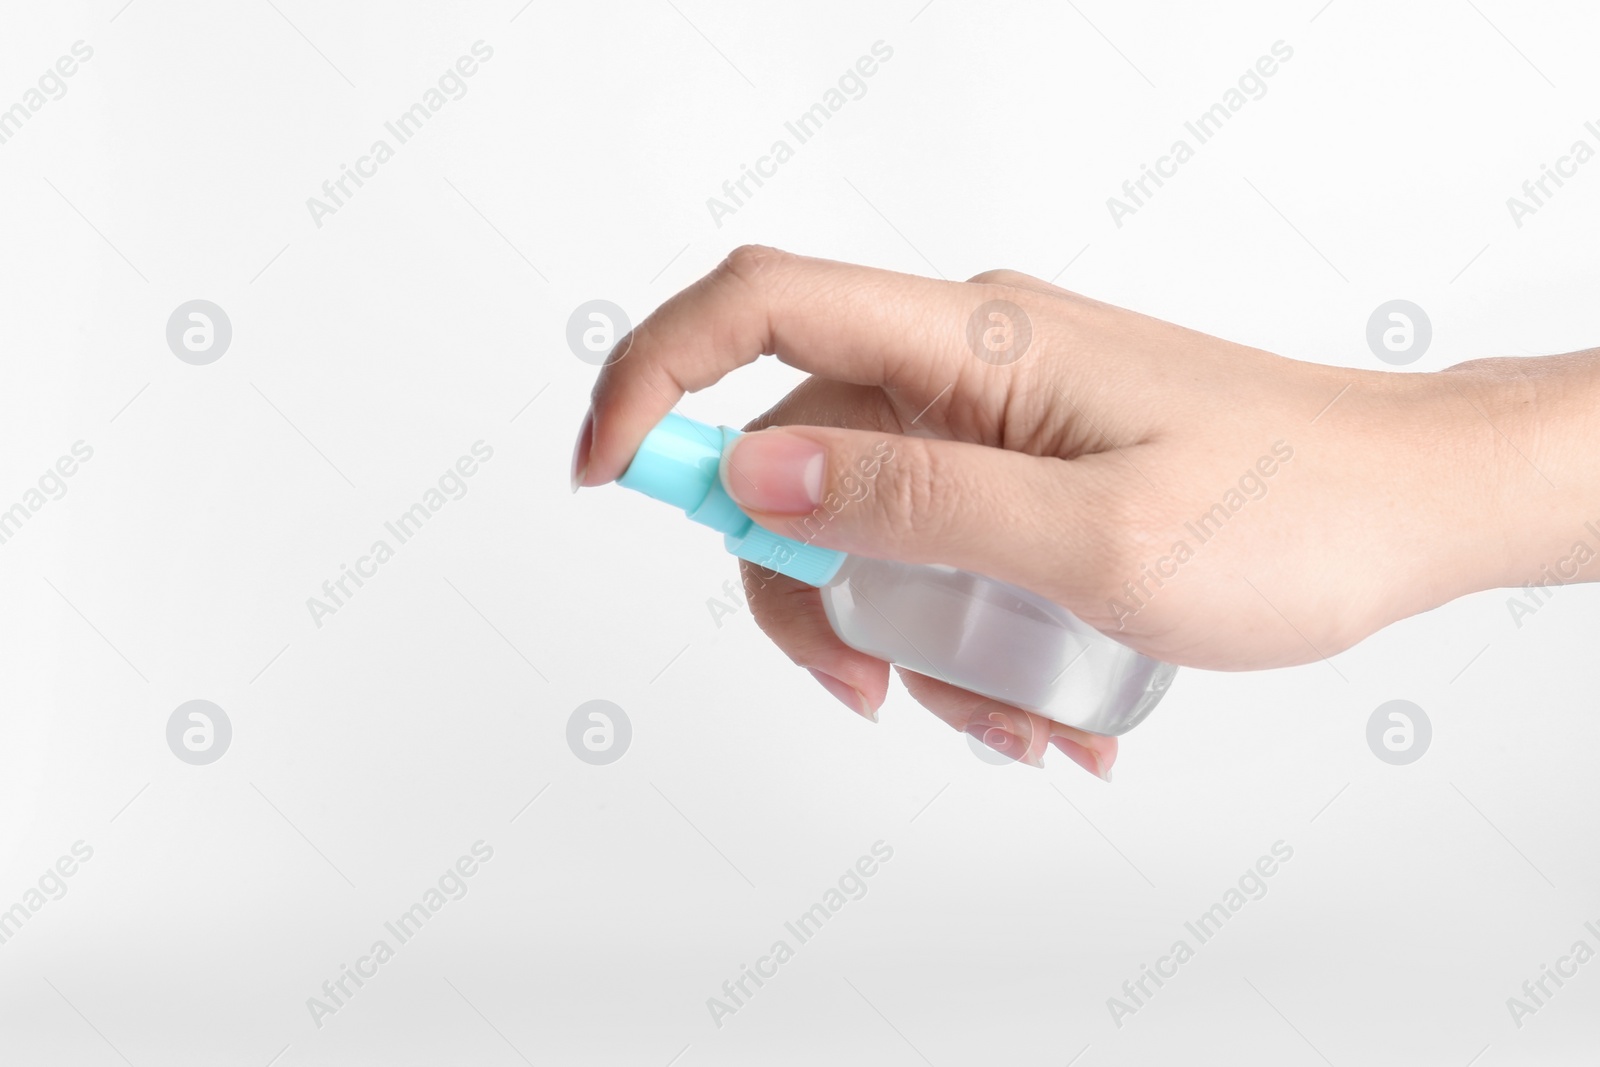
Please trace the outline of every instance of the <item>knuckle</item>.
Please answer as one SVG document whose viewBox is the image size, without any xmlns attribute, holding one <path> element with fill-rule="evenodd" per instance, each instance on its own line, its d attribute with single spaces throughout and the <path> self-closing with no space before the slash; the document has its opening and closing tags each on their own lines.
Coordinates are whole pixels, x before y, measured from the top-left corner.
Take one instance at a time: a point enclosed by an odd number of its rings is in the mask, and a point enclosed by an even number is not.
<svg viewBox="0 0 1600 1067">
<path fill-rule="evenodd" d="M 796 417 L 796 411 L 804 384 L 778 401 L 761 414 L 750 420 L 742 427 L 743 432 L 754 432 L 772 427 L 807 421 L 802 417 Z"/>
<path fill-rule="evenodd" d="M 719 267 L 719 272 L 752 287 L 760 287 L 764 281 L 764 276 L 770 275 L 776 267 L 792 257 L 790 253 L 769 246 L 746 244 L 732 250 Z"/>
<path fill-rule="evenodd" d="M 1031 276 L 1011 269 L 992 269 L 980 273 L 968 279 L 968 283 L 1012 286 L 1023 285 L 1037 285 L 1040 281 Z"/>
<path fill-rule="evenodd" d="M 943 517 L 942 503 L 960 498 L 960 487 L 954 482 L 957 472 L 943 471 L 937 453 L 916 437 L 896 442 L 894 461 L 885 464 L 872 498 L 875 534 L 890 539 L 889 544 L 909 540 L 913 532 L 920 541 L 936 536 Z"/>
</svg>

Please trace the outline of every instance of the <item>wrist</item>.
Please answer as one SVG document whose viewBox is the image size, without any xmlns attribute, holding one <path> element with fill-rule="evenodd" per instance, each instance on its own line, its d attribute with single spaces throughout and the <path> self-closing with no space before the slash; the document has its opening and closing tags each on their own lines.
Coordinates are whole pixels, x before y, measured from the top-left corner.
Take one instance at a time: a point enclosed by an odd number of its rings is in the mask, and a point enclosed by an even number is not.
<svg viewBox="0 0 1600 1067">
<path fill-rule="evenodd" d="M 1425 376 L 1451 425 L 1453 482 L 1464 500 L 1480 513 L 1468 516 L 1474 545 L 1459 576 L 1464 592 L 1536 582 L 1555 584 L 1600 579 L 1600 473 L 1595 462 L 1600 440 L 1600 350 L 1559 356 L 1475 360 Z"/>
</svg>

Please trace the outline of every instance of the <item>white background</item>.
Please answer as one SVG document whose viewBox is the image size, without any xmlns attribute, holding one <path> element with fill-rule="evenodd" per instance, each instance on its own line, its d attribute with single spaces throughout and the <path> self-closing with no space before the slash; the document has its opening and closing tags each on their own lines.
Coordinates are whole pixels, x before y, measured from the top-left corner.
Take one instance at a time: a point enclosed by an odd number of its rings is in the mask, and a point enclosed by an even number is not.
<svg viewBox="0 0 1600 1067">
<path fill-rule="evenodd" d="M 566 317 L 585 299 L 609 298 L 638 318 L 746 241 L 951 279 L 1009 266 L 1144 312 L 1301 359 L 1372 368 L 1365 320 L 1386 299 L 1415 300 L 1433 319 L 1434 344 L 1410 371 L 1595 344 L 1600 161 L 1517 229 L 1504 202 L 1600 117 L 1592 7 L 1491 1 L 1180 4 L 906 2 L 348 3 L 101 0 L 7 6 L 0 22 L 0 108 L 13 104 L 78 39 L 95 55 L 0 151 L 0 508 L 12 505 L 80 438 L 95 454 L 0 552 L 0 909 L 12 905 L 79 839 L 94 855 L 0 950 L 0 1063 L 391 1064 L 1079 1063 L 1483 1064 L 1591 1062 L 1600 1034 L 1600 962 L 1591 962 L 1518 1030 L 1504 1002 L 1600 920 L 1593 589 L 1566 588 L 1517 628 L 1499 591 L 1394 626 L 1332 662 L 1243 676 L 1184 670 L 1151 720 L 1127 738 L 1110 787 L 1053 754 L 1045 771 L 994 765 L 896 691 L 875 728 L 846 712 L 766 642 L 743 609 L 716 624 L 706 604 L 737 571 L 714 536 L 615 488 L 568 495 L 566 465 L 594 371 L 566 348 Z M 1148 206 L 1116 228 L 1104 203 L 1280 39 L 1295 55 Z M 719 228 L 704 203 L 881 39 L 894 55 L 813 141 Z M 716 1027 L 705 1004 L 879 839 L 895 856 L 746 1006 Z M 479 39 L 495 50 L 467 87 L 320 229 L 305 205 Z M 315 626 L 305 604 L 480 439 L 494 457 L 339 613 Z M 1115 1026 L 1106 1004 L 1279 839 L 1294 857 L 1138 1014 Z M 480 838 L 495 856 L 320 1029 L 305 1005 Z M 1364 740 L 1372 709 L 1395 697 L 1416 701 L 1433 720 L 1432 749 L 1410 767 L 1380 763 Z M 180 362 L 164 340 L 168 315 L 194 297 L 216 301 L 232 319 L 232 347 L 209 367 Z M 681 405 L 687 415 L 739 425 L 798 380 L 765 363 Z M 235 736 L 219 763 L 190 767 L 166 747 L 168 715 L 195 697 L 225 708 Z M 619 763 L 590 767 L 567 748 L 567 716 L 591 698 L 625 708 L 634 740 Z"/>
</svg>

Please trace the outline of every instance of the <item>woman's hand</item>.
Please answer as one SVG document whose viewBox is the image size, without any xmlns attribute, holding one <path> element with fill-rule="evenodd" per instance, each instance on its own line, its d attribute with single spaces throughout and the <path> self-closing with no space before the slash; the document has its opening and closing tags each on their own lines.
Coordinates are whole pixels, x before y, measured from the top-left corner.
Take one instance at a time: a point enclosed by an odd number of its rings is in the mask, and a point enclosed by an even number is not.
<svg viewBox="0 0 1600 1067">
<path fill-rule="evenodd" d="M 814 376 L 751 425 L 725 461 L 724 487 L 755 520 L 783 534 L 793 517 L 808 515 L 889 436 L 894 460 L 881 464 L 870 491 L 821 526 L 814 543 L 862 555 L 953 565 L 1036 591 L 1139 652 L 1177 664 L 1232 671 L 1290 665 L 1333 655 L 1389 623 L 1477 589 L 1528 581 L 1588 517 L 1574 489 L 1594 483 L 1570 437 L 1594 437 L 1595 359 L 1569 356 L 1559 376 L 1546 360 L 1485 361 L 1430 375 L 1361 371 L 1288 360 L 1094 301 L 1013 271 L 986 272 L 966 283 L 943 282 L 747 247 L 665 304 L 622 341 L 600 374 L 574 459 L 574 485 L 599 485 L 622 474 L 643 437 L 681 398 L 768 352 Z M 886 696 L 888 665 L 843 645 L 827 625 L 817 590 L 781 576 L 757 579 L 746 565 L 752 612 L 772 640 L 843 702 L 870 718 Z M 905 671 L 911 694 L 956 728 L 970 730 L 1009 755 L 1036 765 L 1050 741 L 1093 773 L 1108 776 L 1116 739 L 1089 735 Z"/>
</svg>

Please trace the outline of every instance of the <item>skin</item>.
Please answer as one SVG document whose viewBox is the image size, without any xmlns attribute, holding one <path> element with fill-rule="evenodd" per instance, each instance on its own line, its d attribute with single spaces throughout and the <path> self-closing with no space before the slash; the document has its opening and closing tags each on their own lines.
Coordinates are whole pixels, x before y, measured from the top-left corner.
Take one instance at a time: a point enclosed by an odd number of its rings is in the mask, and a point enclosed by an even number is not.
<svg viewBox="0 0 1600 1067">
<path fill-rule="evenodd" d="M 756 521 L 781 533 L 845 478 L 886 439 L 894 449 L 866 495 L 825 524 L 813 543 L 862 555 L 950 564 L 1041 593 L 1137 651 L 1183 666 L 1245 671 L 1304 663 L 1343 651 L 1384 626 L 1471 592 L 1541 580 L 1595 581 L 1600 563 L 1573 550 L 1600 515 L 1600 350 L 1551 357 L 1477 360 L 1434 373 L 1369 372 L 1291 360 L 1097 302 L 1014 271 L 991 271 L 957 284 L 745 246 L 656 311 L 620 344 L 599 375 L 573 458 L 573 487 L 602 485 L 623 473 L 644 435 L 684 396 L 769 353 L 813 376 L 754 422 L 724 460 L 724 487 Z M 889 665 L 844 646 L 827 626 L 817 589 L 744 567 L 753 616 L 781 649 L 852 709 L 873 720 L 887 693 Z M 945 721 L 1034 766 L 1051 743 L 1090 772 L 1108 779 L 1117 739 L 1091 735 L 903 670 L 898 672 L 913 697 Z M 1001 364 L 977 357 L 967 326 L 981 305 L 1000 299 L 1022 310 L 1032 335 L 1020 358 Z M 1198 538 L 1191 526 L 1219 503 L 1229 513 Z"/>
</svg>

